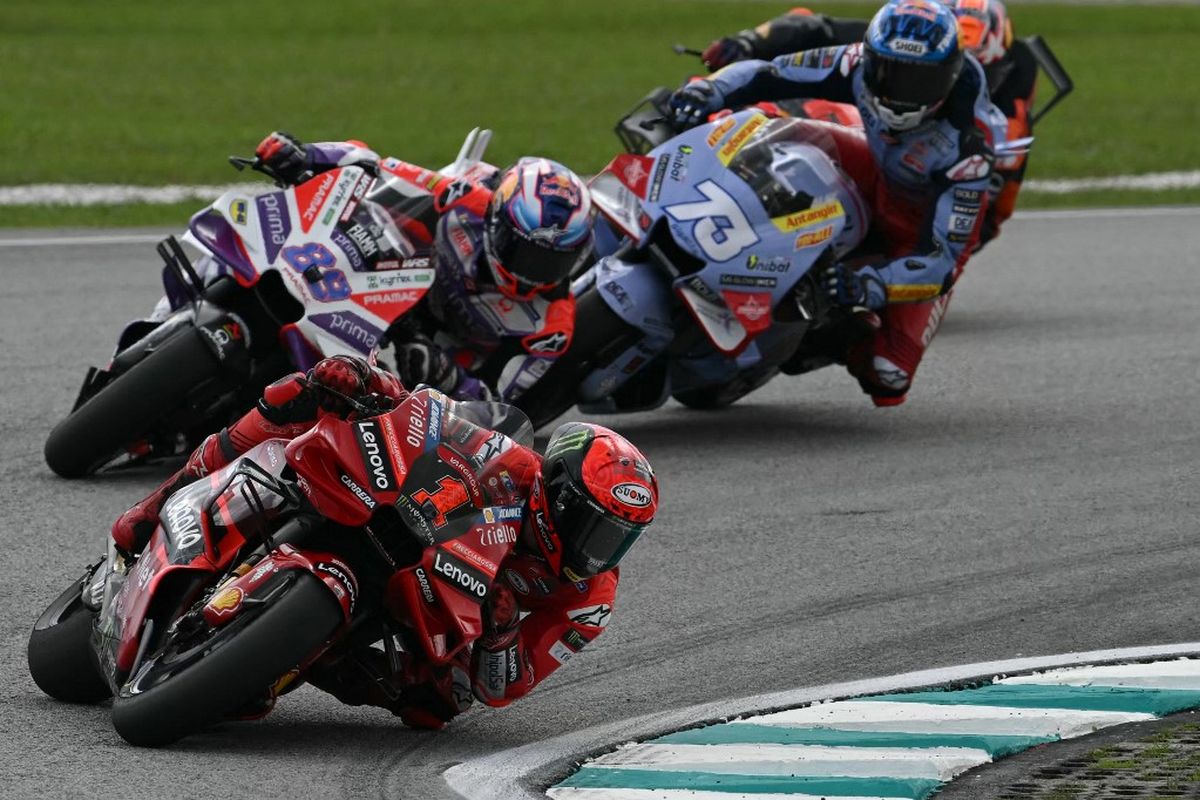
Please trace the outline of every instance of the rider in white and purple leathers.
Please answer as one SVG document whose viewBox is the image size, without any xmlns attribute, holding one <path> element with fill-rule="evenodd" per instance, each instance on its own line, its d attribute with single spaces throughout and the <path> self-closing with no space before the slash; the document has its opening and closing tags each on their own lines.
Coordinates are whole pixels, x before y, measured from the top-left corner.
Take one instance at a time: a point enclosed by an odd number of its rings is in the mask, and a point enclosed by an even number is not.
<svg viewBox="0 0 1200 800">
<path fill-rule="evenodd" d="M 523 158 L 502 173 L 484 164 L 462 177 L 451 177 L 389 157 L 382 160 L 360 141 L 303 144 L 287 134 L 275 132 L 260 144 L 256 154 L 278 174 L 293 180 L 349 164 L 369 162 L 432 195 L 438 219 L 431 229 L 412 220 L 396 221 L 420 244 L 431 246 L 436 263 L 435 283 L 419 308 L 407 314 L 388 335 L 396 344 L 398 372 L 406 385 L 430 384 L 459 399 L 497 398 L 511 402 L 533 385 L 572 341 L 575 305 L 568 288 L 572 274 L 591 254 L 591 201 L 587 188 L 574 173 L 559 163 L 541 158 Z"/>
</svg>

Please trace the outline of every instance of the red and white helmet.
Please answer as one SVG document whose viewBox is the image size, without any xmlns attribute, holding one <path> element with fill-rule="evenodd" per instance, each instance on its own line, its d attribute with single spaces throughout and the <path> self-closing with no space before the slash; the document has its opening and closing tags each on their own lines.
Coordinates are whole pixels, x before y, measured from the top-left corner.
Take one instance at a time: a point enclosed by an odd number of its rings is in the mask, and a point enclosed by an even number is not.
<svg viewBox="0 0 1200 800">
<path fill-rule="evenodd" d="M 613 568 L 654 519 L 658 503 L 658 487 L 653 471 L 640 451 L 622 436 L 602 426 L 572 421 L 558 427 L 549 440 L 543 465 L 541 489 L 543 496 L 534 511 L 535 538 L 543 556 L 555 571 L 572 581 L 579 581 Z"/>
</svg>

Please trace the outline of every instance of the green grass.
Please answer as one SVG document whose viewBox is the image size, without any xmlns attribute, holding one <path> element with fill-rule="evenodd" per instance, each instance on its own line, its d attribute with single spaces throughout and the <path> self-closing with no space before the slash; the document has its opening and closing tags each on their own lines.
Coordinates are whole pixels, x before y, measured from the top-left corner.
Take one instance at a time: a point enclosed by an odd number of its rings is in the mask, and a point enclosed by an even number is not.
<svg viewBox="0 0 1200 800">
<path fill-rule="evenodd" d="M 451 160 L 465 132 L 477 124 L 495 129 L 491 160 L 502 163 L 529 152 L 554 156 L 582 172 L 598 170 L 617 150 L 613 121 L 654 85 L 678 83 L 697 64 L 668 50 L 676 40 L 695 46 L 778 13 L 789 3 L 736 0 L 391 0 L 347 0 L 337 5 L 309 0 L 267 5 L 218 0 L 183 5 L 142 0 L 10 2 L 0 4 L 0 87 L 0 136 L 7 154 L 0 162 L 0 186 L 40 182 L 223 183 L 235 177 L 224 156 L 250 152 L 265 132 L 282 127 L 309 141 L 358 137 L 385 153 L 433 166 Z M 1200 7 L 1091 7 L 1038 5 L 1013 7 L 1018 33 L 1042 33 L 1074 77 L 1078 89 L 1040 125 L 1029 177 L 1075 177 L 1200 167 L 1200 83 L 1197 79 Z M 106 224 L 182 222 L 190 206 L 175 208 L 1 210 L 0 224 Z M 877 4 L 820 3 L 828 13 L 868 16 Z M 1100 194 L 1108 205 L 1156 193 Z M 1193 201 L 1196 194 L 1160 193 L 1166 201 Z M 1047 206 L 1076 201 L 1037 198 Z"/>
</svg>

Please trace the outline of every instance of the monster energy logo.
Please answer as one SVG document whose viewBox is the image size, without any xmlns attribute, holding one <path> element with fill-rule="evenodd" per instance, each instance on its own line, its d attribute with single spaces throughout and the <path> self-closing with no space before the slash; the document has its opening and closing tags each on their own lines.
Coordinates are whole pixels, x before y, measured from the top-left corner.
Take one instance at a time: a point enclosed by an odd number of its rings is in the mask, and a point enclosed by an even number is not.
<svg viewBox="0 0 1200 800">
<path fill-rule="evenodd" d="M 582 428 L 560 436 L 546 452 L 545 459 L 551 459 L 569 451 L 581 449 L 589 442 L 592 437 L 591 429 Z"/>
</svg>

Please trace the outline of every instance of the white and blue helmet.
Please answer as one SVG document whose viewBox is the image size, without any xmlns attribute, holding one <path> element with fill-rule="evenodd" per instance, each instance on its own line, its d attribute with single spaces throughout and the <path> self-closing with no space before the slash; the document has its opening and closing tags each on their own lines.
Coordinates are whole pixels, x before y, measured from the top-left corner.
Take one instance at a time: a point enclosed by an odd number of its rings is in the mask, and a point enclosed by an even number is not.
<svg viewBox="0 0 1200 800">
<path fill-rule="evenodd" d="M 889 129 L 900 131 L 916 127 L 941 107 L 963 68 L 963 54 L 960 46 L 957 19 L 951 8 L 933 0 L 898 0 L 885 6 L 873 17 L 866 32 L 863 50 L 863 79 L 870 106 Z"/>
<path fill-rule="evenodd" d="M 518 299 L 529 299 L 537 294 L 551 290 L 566 279 L 580 261 L 589 254 L 592 234 L 590 192 L 576 174 L 561 164 L 547 159 L 526 157 L 521 159 L 503 174 L 488 208 L 484 236 L 484 250 L 495 281 L 501 292 Z"/>
</svg>

